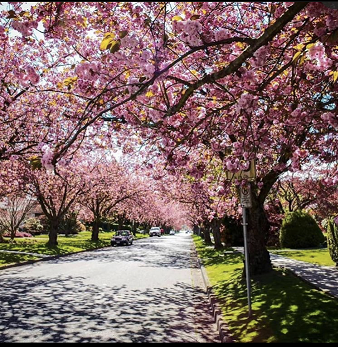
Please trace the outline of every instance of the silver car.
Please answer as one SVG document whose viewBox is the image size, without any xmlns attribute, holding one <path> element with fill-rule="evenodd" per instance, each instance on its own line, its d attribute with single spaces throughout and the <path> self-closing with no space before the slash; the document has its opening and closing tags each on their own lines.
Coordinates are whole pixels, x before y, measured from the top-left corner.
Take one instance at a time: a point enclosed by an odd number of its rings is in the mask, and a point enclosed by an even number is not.
<svg viewBox="0 0 338 347">
<path fill-rule="evenodd" d="M 160 237 L 161 235 L 161 231 L 160 227 L 152 227 L 149 232 L 149 236 L 152 237 L 152 236 L 156 236 Z"/>
</svg>

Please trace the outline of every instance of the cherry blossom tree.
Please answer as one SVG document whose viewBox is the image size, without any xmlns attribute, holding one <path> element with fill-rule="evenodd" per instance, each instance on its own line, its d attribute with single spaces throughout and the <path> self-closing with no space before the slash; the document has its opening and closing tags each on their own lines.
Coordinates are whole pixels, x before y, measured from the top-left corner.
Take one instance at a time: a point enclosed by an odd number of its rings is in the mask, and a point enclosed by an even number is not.
<svg viewBox="0 0 338 347">
<path fill-rule="evenodd" d="M 113 214 L 114 211 L 117 211 L 117 206 L 123 202 L 127 202 L 127 204 L 132 204 L 138 200 L 143 189 L 137 180 L 129 174 L 127 169 L 121 165 L 114 159 L 107 160 L 107 158 L 101 157 L 97 159 L 89 161 L 86 170 L 86 183 L 83 188 L 84 192 L 79 201 L 82 206 L 82 212 L 88 216 L 86 210 L 90 211 L 90 220 L 93 226 L 92 233 L 92 241 L 97 241 L 99 237 L 99 225 L 103 218 Z"/>
<path fill-rule="evenodd" d="M 66 162 L 63 166 L 59 166 L 57 175 L 51 168 L 47 169 L 43 167 L 35 169 L 28 164 L 25 172 L 20 172 L 23 177 L 25 184 L 24 188 L 27 193 L 35 197 L 49 223 L 49 239 L 47 243 L 50 246 L 58 246 L 57 237 L 60 223 L 64 217 L 71 209 L 75 204 L 80 195 L 84 193 L 85 177 L 86 172 L 80 168 L 81 156 L 76 166 L 74 159 L 71 166 Z"/>
<path fill-rule="evenodd" d="M 337 10 L 328 8 L 317 2 L 230 3 L 226 2 L 169 3 L 165 2 L 123 3 L 77 3 L 39 3 L 31 7 L 26 16 L 20 15 L 22 3 L 13 3 L 13 12 L 8 12 L 8 25 L 22 34 L 23 39 L 31 38 L 30 31 L 42 23 L 45 40 L 54 43 L 55 50 L 73 64 L 61 73 L 52 73 L 45 83 L 45 92 L 62 95 L 69 94 L 75 101 L 69 106 L 70 112 L 61 112 L 62 118 L 75 120 L 73 130 L 55 144 L 51 151 L 50 161 L 54 166 L 68 151 L 74 151 L 89 133 L 106 135 L 108 127 L 124 140 L 132 132 L 156 145 L 168 162 L 168 168 L 187 167 L 196 160 L 190 149 L 200 151 L 199 159 L 205 151 L 221 161 L 223 170 L 233 173 L 247 168 L 251 159 L 256 162 L 257 178 L 251 183 L 253 206 L 249 212 L 249 264 L 252 275 L 271 271 L 271 263 L 265 245 L 269 224 L 264 208 L 264 203 L 272 187 L 283 173 L 300 169 L 302 163 L 316 159 L 321 162 L 335 163 L 337 156 L 337 62 Z M 206 165 L 199 165 L 196 170 L 199 177 L 204 177 Z M 56 103 L 62 103 L 63 98 L 56 98 Z M 230 193 L 232 189 L 226 188 L 224 194 Z M 233 181 L 237 186 L 244 182 Z"/>
</svg>

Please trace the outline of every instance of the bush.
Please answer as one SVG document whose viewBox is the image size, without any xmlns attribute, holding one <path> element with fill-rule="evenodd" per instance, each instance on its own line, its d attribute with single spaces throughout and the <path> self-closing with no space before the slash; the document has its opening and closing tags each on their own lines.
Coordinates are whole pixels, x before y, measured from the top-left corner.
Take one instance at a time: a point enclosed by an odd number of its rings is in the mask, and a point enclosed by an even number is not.
<svg viewBox="0 0 338 347">
<path fill-rule="evenodd" d="M 23 231 L 29 233 L 33 235 L 38 235 L 42 233 L 43 229 L 43 225 L 41 224 L 40 220 L 34 217 L 27 219 L 24 223 L 24 224 L 22 228 Z"/>
<path fill-rule="evenodd" d="M 338 265 L 338 227 L 336 223 L 332 220 L 329 220 L 327 224 L 327 244 L 329 252 L 331 258 L 335 263 L 337 267 Z"/>
<path fill-rule="evenodd" d="M 67 213 L 61 222 L 59 226 L 59 233 L 68 235 L 69 234 L 77 234 L 82 231 L 86 230 L 85 226 L 77 219 L 77 214 L 73 212 L 69 212 L 71 213 Z"/>
<path fill-rule="evenodd" d="M 33 235 L 27 232 L 17 231 L 16 230 L 15 237 L 18 238 L 24 238 L 33 237 Z M 11 233 L 9 232 L 7 232 L 2 235 L 5 237 L 11 237 Z"/>
<path fill-rule="evenodd" d="M 70 212 L 68 213 L 67 213 L 59 224 L 58 233 L 68 235 L 73 234 L 77 234 L 82 231 L 86 230 L 86 226 L 77 219 L 77 214 L 74 212 Z M 43 215 L 40 219 L 41 223 L 43 226 L 44 232 L 45 230 L 48 234 L 50 230 L 50 223 L 48 219 L 44 216 Z"/>
<path fill-rule="evenodd" d="M 281 247 L 286 248 L 301 248 L 318 247 L 326 240 L 321 230 L 316 222 L 311 215 L 303 211 L 295 211 L 287 214 L 286 215 L 282 223 L 282 226 L 280 230 L 280 243 Z"/>
</svg>

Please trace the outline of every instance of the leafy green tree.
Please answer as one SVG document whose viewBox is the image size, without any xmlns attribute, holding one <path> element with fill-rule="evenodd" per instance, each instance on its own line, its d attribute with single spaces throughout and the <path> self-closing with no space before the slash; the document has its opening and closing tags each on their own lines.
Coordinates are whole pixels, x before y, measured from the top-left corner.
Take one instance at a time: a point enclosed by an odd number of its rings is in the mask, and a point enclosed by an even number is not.
<svg viewBox="0 0 338 347">
<path fill-rule="evenodd" d="M 284 218 L 280 232 L 280 241 L 281 247 L 286 248 L 302 248 L 317 247 L 324 242 L 325 238 L 321 230 L 316 222 L 312 216 L 308 213 L 304 211 L 294 211 L 286 214 L 285 218 Z"/>
</svg>

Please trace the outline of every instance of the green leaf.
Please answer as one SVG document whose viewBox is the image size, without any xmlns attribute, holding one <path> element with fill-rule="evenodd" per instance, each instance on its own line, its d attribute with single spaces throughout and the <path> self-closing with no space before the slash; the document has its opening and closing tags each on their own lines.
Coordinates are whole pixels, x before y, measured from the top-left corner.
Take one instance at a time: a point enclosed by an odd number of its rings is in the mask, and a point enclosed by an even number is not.
<svg viewBox="0 0 338 347">
<path fill-rule="evenodd" d="M 42 167 L 41 158 L 40 158 L 37 156 L 33 156 L 29 158 L 29 161 L 31 166 L 33 170 L 41 169 Z"/>
<path fill-rule="evenodd" d="M 190 20 L 196 20 L 200 18 L 200 15 L 194 15 L 190 17 Z"/>
<path fill-rule="evenodd" d="M 121 39 L 125 37 L 128 33 L 128 31 L 126 30 L 121 31 L 119 32 L 119 36 Z"/>
<path fill-rule="evenodd" d="M 180 16 L 175 16 L 171 19 L 174 21 L 180 21 L 184 19 Z"/>
<path fill-rule="evenodd" d="M 119 49 L 121 44 L 120 41 L 114 41 L 110 47 L 110 52 L 113 53 L 117 52 Z"/>
<path fill-rule="evenodd" d="M 104 50 L 108 49 L 107 47 L 113 40 L 114 42 L 115 35 L 111 33 L 106 33 L 100 45 L 100 50 Z"/>
<path fill-rule="evenodd" d="M 295 55 L 293 57 L 292 61 L 294 61 L 298 60 L 301 53 L 302 52 L 299 52 L 295 53 Z"/>
</svg>

